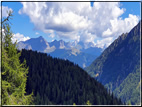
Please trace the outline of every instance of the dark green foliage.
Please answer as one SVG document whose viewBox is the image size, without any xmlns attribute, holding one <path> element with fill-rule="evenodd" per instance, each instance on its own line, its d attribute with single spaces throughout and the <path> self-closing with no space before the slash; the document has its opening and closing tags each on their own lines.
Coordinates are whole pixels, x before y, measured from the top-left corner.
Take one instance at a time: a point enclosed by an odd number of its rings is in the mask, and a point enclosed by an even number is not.
<svg viewBox="0 0 142 107">
<path fill-rule="evenodd" d="M 59 105 L 61 104 L 72 105 L 74 102 L 76 105 L 81 104 L 79 105 L 85 104 L 89 100 L 92 105 L 98 105 L 96 104 L 107 105 L 115 104 L 117 105 L 122 104 L 120 100 L 111 95 L 109 95 L 107 91 L 102 84 L 98 82 L 93 78 L 87 74 L 84 70 L 77 65 L 75 65 L 71 62 L 67 60 L 66 61 L 61 59 L 53 58 L 43 53 L 34 52 L 30 50 L 29 51 L 25 50 L 22 50 L 22 53 L 20 59 L 22 63 L 25 57 L 26 61 L 27 59 L 27 64 L 29 67 L 29 72 L 28 76 L 26 89 L 27 93 L 31 93 L 33 91 L 35 98 L 34 103 L 39 105 L 42 104 L 42 105 L 46 104 L 50 105 L 53 104 L 57 104 Z"/>
<path fill-rule="evenodd" d="M 110 90 L 115 92 L 114 93 L 119 97 L 122 98 L 122 101 L 127 102 L 129 102 L 129 99 L 132 104 L 140 104 L 140 90 L 135 87 L 136 85 L 137 87 L 140 81 L 140 69 L 137 69 L 140 68 L 140 23 L 132 29 L 129 33 L 123 34 L 117 39 L 106 49 L 104 51 L 87 69 L 86 67 L 86 70 L 90 75 L 94 77 L 104 85 Z M 123 92 L 121 89 L 119 88 L 123 88 Z M 133 96 L 130 95 L 133 93 Z M 118 91 L 114 91 L 115 89 Z M 126 88 L 128 92 L 126 92 Z M 120 94 L 119 92 L 120 90 Z"/>
<path fill-rule="evenodd" d="M 135 71 L 129 74 L 126 78 L 120 85 L 119 87 L 114 90 L 114 93 L 116 93 L 116 97 L 117 96 L 123 100 L 124 101 L 128 101 L 126 102 L 127 104 L 131 103 L 132 105 L 137 104 L 141 103 L 140 102 L 140 81 L 139 83 L 140 79 L 140 67 L 138 66 L 136 66 L 135 70 L 134 68 Z M 134 88 L 131 88 L 132 87 Z"/>
</svg>

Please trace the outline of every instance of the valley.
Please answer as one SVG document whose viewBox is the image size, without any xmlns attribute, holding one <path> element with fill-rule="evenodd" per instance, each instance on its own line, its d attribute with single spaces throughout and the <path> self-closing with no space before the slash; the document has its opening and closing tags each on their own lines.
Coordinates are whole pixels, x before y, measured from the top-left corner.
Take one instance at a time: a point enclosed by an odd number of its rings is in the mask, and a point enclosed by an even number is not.
<svg viewBox="0 0 142 107">
<path fill-rule="evenodd" d="M 123 101 L 123 103 L 135 105 L 135 104 L 139 104 L 140 100 L 140 85 L 138 85 L 140 82 L 140 59 L 140 23 L 132 29 L 129 33 L 124 33 L 117 38 L 114 42 L 103 51 L 101 48 L 93 47 L 84 48 L 84 44 L 80 42 L 75 44 L 76 43 L 66 42 L 62 40 L 59 41 L 55 40 L 52 42 L 48 42 L 41 36 L 37 38 L 31 38 L 31 39 L 24 42 L 19 42 L 17 46 L 19 50 L 23 49 L 32 50 L 40 52 L 47 53 L 47 56 L 50 55 L 55 58 L 59 58 L 61 59 L 68 60 L 78 65 L 86 70 L 89 75 L 96 79 L 104 85 L 107 89 L 108 90 Z M 39 44 L 36 47 L 35 44 Z"/>
</svg>

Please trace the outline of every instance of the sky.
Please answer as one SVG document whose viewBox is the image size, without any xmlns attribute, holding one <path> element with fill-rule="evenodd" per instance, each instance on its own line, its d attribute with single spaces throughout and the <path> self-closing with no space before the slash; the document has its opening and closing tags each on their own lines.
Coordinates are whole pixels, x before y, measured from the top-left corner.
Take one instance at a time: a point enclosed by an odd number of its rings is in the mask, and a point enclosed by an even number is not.
<svg viewBox="0 0 142 107">
<path fill-rule="evenodd" d="M 2 18 L 6 17 L 7 15 L 6 11 L 8 10 L 12 10 L 14 15 L 10 21 L 12 23 L 11 28 L 13 32 L 13 43 L 16 39 L 19 43 L 19 41 L 23 41 L 27 40 L 31 38 L 36 38 L 40 36 L 42 36 L 49 42 L 50 42 L 56 39 L 57 40 L 72 41 L 70 42 L 75 41 L 79 42 L 80 41 L 86 43 L 86 44 L 90 42 L 94 44 L 94 46 L 102 48 L 109 46 L 115 39 L 123 33 L 129 32 L 139 21 L 141 19 L 140 10 L 140 2 L 2 2 Z"/>
</svg>

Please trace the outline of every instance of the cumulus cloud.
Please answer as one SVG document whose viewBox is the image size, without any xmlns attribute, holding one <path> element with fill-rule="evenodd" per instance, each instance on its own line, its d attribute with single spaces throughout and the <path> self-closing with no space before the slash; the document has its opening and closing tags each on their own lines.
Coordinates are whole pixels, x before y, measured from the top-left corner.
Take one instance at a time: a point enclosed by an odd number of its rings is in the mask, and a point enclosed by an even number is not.
<svg viewBox="0 0 142 107">
<path fill-rule="evenodd" d="M 12 41 L 13 43 L 16 42 L 17 39 L 17 42 L 21 41 L 25 41 L 31 38 L 27 36 L 26 38 L 23 34 L 17 33 L 15 34 L 13 34 Z"/>
<path fill-rule="evenodd" d="M 114 40 L 110 39 L 111 38 L 116 39 L 120 34 L 128 32 L 138 23 L 139 19 L 138 16 L 130 14 L 128 15 L 130 16 L 122 20 L 121 15 L 127 10 L 123 8 L 120 8 L 120 3 L 118 2 L 94 2 L 93 7 L 91 7 L 90 2 L 22 2 L 23 8 L 19 10 L 19 14 L 25 14 L 29 16 L 32 23 L 34 23 L 36 29 L 40 30 L 48 34 L 50 34 L 49 36 L 53 38 L 53 37 L 57 36 L 62 39 L 69 39 L 79 41 L 81 41 L 85 43 L 91 42 L 99 45 L 96 45 L 101 47 L 104 46 L 110 43 L 106 43 Z M 98 40 L 98 42 L 94 43 L 94 40 L 98 38 L 102 38 L 102 41 Z"/>
<path fill-rule="evenodd" d="M 6 12 L 10 11 L 14 11 L 10 8 L 7 7 L 9 6 L 2 6 L 1 8 L 0 6 L 0 15 L 1 13 L 1 9 L 2 7 L 2 18 L 5 17 L 9 16 L 8 15 L 8 13 Z"/>
<path fill-rule="evenodd" d="M 109 46 L 112 42 L 113 41 L 113 37 L 107 37 L 109 38 L 104 38 L 100 40 L 97 40 L 96 44 L 94 45 L 97 47 L 101 48 L 105 48 Z"/>
</svg>

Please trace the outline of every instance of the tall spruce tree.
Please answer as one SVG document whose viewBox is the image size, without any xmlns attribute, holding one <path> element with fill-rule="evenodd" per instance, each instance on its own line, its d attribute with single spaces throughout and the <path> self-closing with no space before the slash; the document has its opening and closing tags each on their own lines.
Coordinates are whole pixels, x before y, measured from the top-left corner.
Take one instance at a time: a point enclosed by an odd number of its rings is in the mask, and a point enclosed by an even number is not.
<svg viewBox="0 0 142 107">
<path fill-rule="evenodd" d="M 1 68 L 2 72 L 1 71 L 2 77 L 2 105 L 28 105 L 32 103 L 32 94 L 28 95 L 24 95 L 26 94 L 25 88 L 26 90 L 26 82 L 27 78 L 28 68 L 26 65 L 26 61 L 25 61 L 22 63 L 20 63 L 19 56 L 20 58 L 20 53 L 17 53 L 16 42 L 14 43 L 12 43 L 12 36 L 13 34 L 10 28 L 9 19 L 11 18 L 12 14 L 11 10 L 8 14 L 8 17 L 3 20 L 2 23 L 2 29 L 4 32 L 2 34 L 2 64 Z"/>
</svg>

